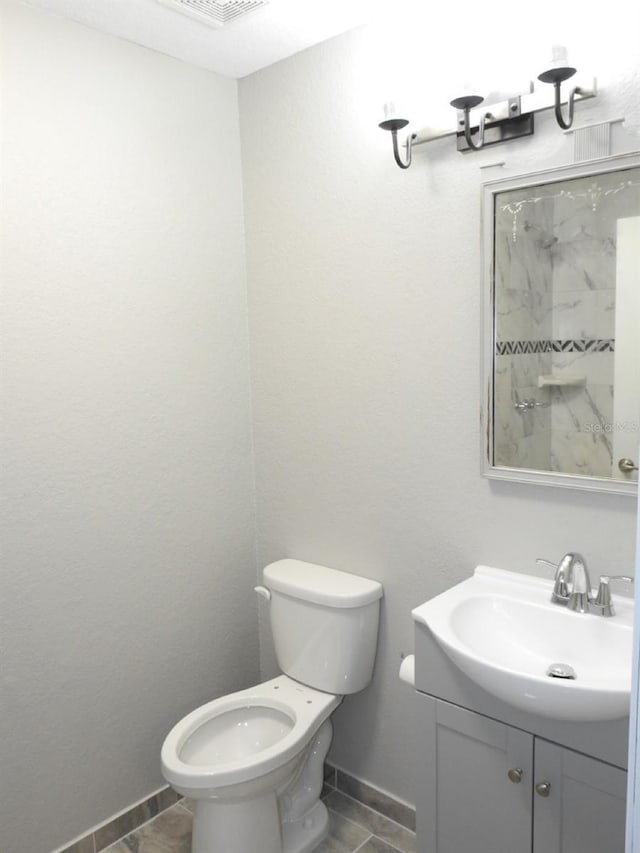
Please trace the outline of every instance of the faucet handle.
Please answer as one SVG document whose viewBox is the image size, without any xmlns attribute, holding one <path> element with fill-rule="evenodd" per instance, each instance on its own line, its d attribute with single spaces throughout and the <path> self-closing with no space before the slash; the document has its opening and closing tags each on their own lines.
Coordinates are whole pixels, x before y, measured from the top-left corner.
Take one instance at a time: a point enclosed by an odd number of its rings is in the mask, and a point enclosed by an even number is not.
<svg viewBox="0 0 640 853">
<path fill-rule="evenodd" d="M 565 557 L 560 563 L 555 563 L 543 558 L 537 558 L 535 562 L 553 568 L 555 572 L 555 581 L 551 600 L 557 602 L 566 602 L 569 595 L 566 572 L 567 562 Z"/>
<path fill-rule="evenodd" d="M 558 564 L 548 560 L 544 558 L 536 558 L 535 562 L 541 564 L 545 565 L 556 570 L 557 570 L 558 566 Z"/>
<path fill-rule="evenodd" d="M 615 613 L 611 599 L 610 587 L 609 584 L 611 580 L 622 580 L 628 582 L 633 582 L 633 578 L 626 576 L 612 576 L 602 575 L 600 577 L 597 595 L 593 603 L 600 611 L 605 616 L 613 616 Z"/>
</svg>

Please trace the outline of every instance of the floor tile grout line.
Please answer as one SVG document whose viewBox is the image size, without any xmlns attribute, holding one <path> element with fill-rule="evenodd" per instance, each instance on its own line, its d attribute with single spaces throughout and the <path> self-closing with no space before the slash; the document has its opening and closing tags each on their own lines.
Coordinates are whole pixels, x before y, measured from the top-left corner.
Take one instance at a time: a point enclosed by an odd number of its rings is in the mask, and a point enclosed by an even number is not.
<svg viewBox="0 0 640 853">
<path fill-rule="evenodd" d="M 113 847 L 123 841 L 130 836 L 133 835 L 143 828 L 147 826 L 158 818 L 170 809 L 180 804 L 180 800 L 175 802 L 167 808 L 160 811 L 136 827 L 135 829 L 131 830 L 109 844 L 107 847 L 102 847 L 98 852 L 95 837 L 94 838 L 94 847 L 97 853 L 107 853 Z"/>
<path fill-rule="evenodd" d="M 353 802 L 388 821 L 397 827 L 415 836 L 415 832 L 404 825 L 387 816 L 383 813 L 376 810 L 359 800 L 339 789 L 334 789 L 339 793 Z"/>
<path fill-rule="evenodd" d="M 384 811 L 374 808 L 366 803 L 364 799 L 359 799 L 355 796 L 339 786 L 339 784 L 332 785 L 326 783 L 328 787 L 344 795 L 349 797 L 365 807 L 369 808 L 386 819 L 415 834 L 415 830 L 413 830 L 405 824 L 398 821 L 388 816 Z M 399 800 L 397 800 L 372 786 L 370 786 L 372 791 L 380 793 L 383 797 L 388 798 L 390 802 L 415 814 L 415 808 Z"/>
<path fill-rule="evenodd" d="M 335 810 L 327 807 L 329 811 L 341 819 L 352 825 L 357 827 L 368 833 L 369 833 L 369 838 L 373 837 L 374 834 L 369 827 L 364 826 L 356 821 Z"/>
<path fill-rule="evenodd" d="M 403 851 L 388 840 L 372 832 L 370 828 L 363 825 L 339 812 L 334 809 L 328 809 L 343 820 L 369 833 L 368 837 L 351 853 L 357 853 L 363 846 L 365 844 L 373 838 L 376 838 L 382 841 L 394 851 L 398 853 L 403 853 Z M 407 829 L 406 831 L 414 836 L 416 834 Z M 356 803 L 363 804 L 359 801 L 355 800 Z M 400 824 L 396 824 L 402 828 L 404 828 Z"/>
<path fill-rule="evenodd" d="M 352 851 L 352 853 L 358 853 L 358 851 L 362 850 L 365 844 L 366 844 L 375 836 L 371 833 L 367 838 Z"/>
<path fill-rule="evenodd" d="M 369 837 L 362 842 L 352 853 L 358 853 L 364 846 L 367 843 L 372 839 L 375 838 L 383 842 L 383 843 L 394 851 L 394 853 L 403 853 L 403 851 L 398 848 L 388 840 L 374 834 L 373 832 Z"/>
</svg>

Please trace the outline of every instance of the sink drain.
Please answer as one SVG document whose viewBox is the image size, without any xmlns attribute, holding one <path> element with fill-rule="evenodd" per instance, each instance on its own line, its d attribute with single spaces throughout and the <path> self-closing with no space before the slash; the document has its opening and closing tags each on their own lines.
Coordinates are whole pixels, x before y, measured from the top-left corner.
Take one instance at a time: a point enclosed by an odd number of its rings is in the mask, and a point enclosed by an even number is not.
<svg viewBox="0 0 640 853">
<path fill-rule="evenodd" d="M 546 675 L 552 678 L 571 680 L 575 680 L 577 677 L 575 670 L 570 665 L 563 663 L 553 663 L 547 668 Z"/>
</svg>

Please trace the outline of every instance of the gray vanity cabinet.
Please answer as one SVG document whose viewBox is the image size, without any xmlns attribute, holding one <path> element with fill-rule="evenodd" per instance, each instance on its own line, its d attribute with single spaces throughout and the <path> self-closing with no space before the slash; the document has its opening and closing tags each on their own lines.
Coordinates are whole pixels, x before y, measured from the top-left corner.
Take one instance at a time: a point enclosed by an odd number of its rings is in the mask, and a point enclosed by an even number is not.
<svg viewBox="0 0 640 853">
<path fill-rule="evenodd" d="M 548 792 L 548 796 L 541 796 L 534 785 L 533 835 L 534 841 L 533 853 L 624 853 L 624 841 L 627 774 L 621 769 L 535 737 L 535 786 L 549 784 L 549 789 L 539 788 L 542 793 Z"/>
<path fill-rule="evenodd" d="M 418 775 L 417 836 L 419 853 L 531 853 L 531 787 L 525 783 L 533 777 L 533 736 L 517 729 L 423 694 L 416 693 L 419 705 L 418 726 L 422 739 Z M 518 784 L 509 781 L 508 772 L 520 768 L 523 780 Z"/>
<path fill-rule="evenodd" d="M 418 778 L 417 829 L 418 853 L 606 853 L 624 853 L 626 772 L 606 763 L 564 748 L 517 728 L 418 692 L 418 729 L 422 734 Z"/>
</svg>

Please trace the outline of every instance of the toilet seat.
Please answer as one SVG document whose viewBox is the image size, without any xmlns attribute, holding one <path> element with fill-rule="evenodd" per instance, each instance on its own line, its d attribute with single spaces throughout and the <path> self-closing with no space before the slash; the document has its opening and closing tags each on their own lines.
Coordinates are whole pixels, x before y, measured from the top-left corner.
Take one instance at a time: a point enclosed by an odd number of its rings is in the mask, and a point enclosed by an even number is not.
<svg viewBox="0 0 640 853">
<path fill-rule="evenodd" d="M 284 674 L 254 687 L 218 698 L 196 709 L 177 723 L 167 736 L 162 748 L 161 757 L 164 776 L 176 789 L 186 788 L 192 790 L 221 788 L 256 779 L 277 769 L 296 757 L 325 720 L 340 703 L 342 697 L 320 691 L 297 682 Z"/>
</svg>

